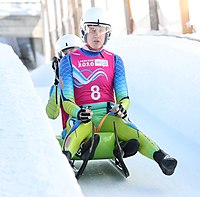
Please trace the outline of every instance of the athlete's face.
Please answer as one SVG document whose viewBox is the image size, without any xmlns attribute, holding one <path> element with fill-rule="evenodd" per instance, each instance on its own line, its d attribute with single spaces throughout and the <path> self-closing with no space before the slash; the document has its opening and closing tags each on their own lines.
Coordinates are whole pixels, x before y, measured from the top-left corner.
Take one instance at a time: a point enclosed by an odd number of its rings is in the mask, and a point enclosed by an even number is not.
<svg viewBox="0 0 200 197">
<path fill-rule="evenodd" d="M 101 49 L 102 45 L 103 46 L 105 39 L 106 33 L 107 31 L 105 26 L 87 26 L 86 32 L 87 34 L 87 43 L 93 50 L 97 50 Z"/>
</svg>

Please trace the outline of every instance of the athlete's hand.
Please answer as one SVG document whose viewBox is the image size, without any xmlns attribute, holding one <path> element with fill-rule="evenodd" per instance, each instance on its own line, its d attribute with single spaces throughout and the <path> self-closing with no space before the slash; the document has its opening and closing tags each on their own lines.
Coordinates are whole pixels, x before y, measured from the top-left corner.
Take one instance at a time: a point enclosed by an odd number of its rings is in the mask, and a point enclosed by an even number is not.
<svg viewBox="0 0 200 197">
<path fill-rule="evenodd" d="M 117 116 L 123 119 L 127 117 L 127 110 L 125 110 L 121 104 L 116 104 L 111 108 L 111 112 L 112 112 Z"/>
<path fill-rule="evenodd" d="M 83 123 L 87 123 L 91 120 L 93 113 L 91 110 L 91 107 L 86 107 L 88 108 L 81 108 L 79 112 L 78 111 L 78 116 L 77 114 L 79 121 L 80 119 Z"/>
</svg>

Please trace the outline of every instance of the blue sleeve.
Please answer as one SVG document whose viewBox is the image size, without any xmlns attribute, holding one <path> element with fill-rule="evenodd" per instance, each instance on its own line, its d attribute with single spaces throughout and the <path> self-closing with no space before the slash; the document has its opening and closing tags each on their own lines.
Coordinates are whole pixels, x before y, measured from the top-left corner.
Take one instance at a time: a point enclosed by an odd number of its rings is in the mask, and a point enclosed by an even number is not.
<svg viewBox="0 0 200 197">
<path fill-rule="evenodd" d="M 73 74 L 70 55 L 67 55 L 63 57 L 60 63 L 59 75 L 61 91 L 61 95 L 63 102 L 63 107 L 65 111 L 69 114 L 74 117 L 77 117 L 78 111 L 80 110 L 79 106 L 76 105 L 74 95 L 73 75 Z"/>
<path fill-rule="evenodd" d="M 126 100 L 128 99 L 129 101 L 128 90 L 126 79 L 124 64 L 122 60 L 119 56 L 115 55 L 115 67 L 114 84 L 115 94 L 117 103 L 119 103 L 123 100 L 125 99 Z"/>
</svg>

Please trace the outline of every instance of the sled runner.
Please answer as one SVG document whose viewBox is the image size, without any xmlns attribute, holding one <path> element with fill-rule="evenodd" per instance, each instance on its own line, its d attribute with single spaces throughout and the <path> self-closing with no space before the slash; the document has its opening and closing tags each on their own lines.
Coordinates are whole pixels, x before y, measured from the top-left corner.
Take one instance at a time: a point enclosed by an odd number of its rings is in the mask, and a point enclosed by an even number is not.
<svg viewBox="0 0 200 197">
<path fill-rule="evenodd" d="M 80 148 L 76 155 L 74 156 L 70 162 L 70 164 L 74 172 L 77 179 L 79 179 L 83 173 L 87 165 L 89 160 L 99 160 L 106 159 L 110 160 L 111 164 L 126 178 L 130 175 L 128 170 L 125 164 L 123 159 L 124 153 L 120 145 L 120 143 L 117 135 L 116 124 L 117 123 L 113 122 L 114 132 L 95 132 L 94 129 L 94 124 L 92 124 L 92 132 L 91 136 L 82 143 Z M 75 166 L 75 164 L 77 160 L 82 160 L 82 164 L 79 168 Z M 63 147 L 65 147 L 65 144 L 66 140 L 59 139 L 57 138 L 62 146 Z M 113 150 L 117 150 L 117 155 L 114 155 Z M 66 150 L 63 150 L 63 153 L 66 154 Z"/>
</svg>

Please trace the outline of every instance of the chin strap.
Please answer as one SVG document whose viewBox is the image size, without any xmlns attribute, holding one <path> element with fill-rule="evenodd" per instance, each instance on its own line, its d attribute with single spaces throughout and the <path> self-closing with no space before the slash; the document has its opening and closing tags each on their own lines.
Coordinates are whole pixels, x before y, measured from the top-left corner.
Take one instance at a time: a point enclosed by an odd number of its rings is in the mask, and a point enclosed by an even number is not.
<svg viewBox="0 0 200 197">
<path fill-rule="evenodd" d="M 100 52 L 103 48 L 103 46 L 98 49 L 96 49 L 92 48 L 89 44 L 84 45 L 88 48 L 87 49 L 91 50 L 89 51 Z"/>
</svg>

